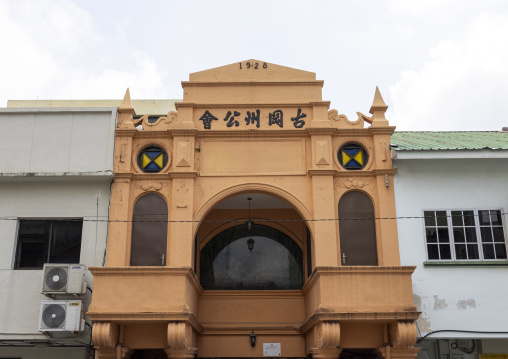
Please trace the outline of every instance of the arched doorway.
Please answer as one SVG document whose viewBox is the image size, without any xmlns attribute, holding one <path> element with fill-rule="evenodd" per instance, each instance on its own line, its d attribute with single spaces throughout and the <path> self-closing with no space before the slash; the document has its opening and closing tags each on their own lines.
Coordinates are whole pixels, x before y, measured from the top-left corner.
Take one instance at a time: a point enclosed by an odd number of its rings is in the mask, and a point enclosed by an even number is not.
<svg viewBox="0 0 508 359">
<path fill-rule="evenodd" d="M 196 269 L 204 290 L 289 290 L 300 289 L 303 285 L 305 276 L 310 274 L 312 266 L 311 259 L 311 237 L 306 223 L 290 204 L 274 196 L 258 193 L 244 193 L 229 198 L 219 203 L 206 215 L 197 232 L 196 239 Z M 254 224 L 248 226 L 249 217 Z M 249 215 L 249 203 L 251 208 Z"/>
<path fill-rule="evenodd" d="M 340 200 L 338 205 L 339 221 L 339 227 L 342 265 L 378 265 L 377 257 L 374 207 L 371 200 L 365 193 L 358 191 L 350 191 L 343 195 Z"/>
<path fill-rule="evenodd" d="M 148 193 L 139 198 L 134 207 L 132 227 L 131 255 L 130 266 L 161 266 L 165 265 L 167 242 L 167 231 L 168 209 L 167 205 L 163 197 L 155 193 Z"/>
</svg>

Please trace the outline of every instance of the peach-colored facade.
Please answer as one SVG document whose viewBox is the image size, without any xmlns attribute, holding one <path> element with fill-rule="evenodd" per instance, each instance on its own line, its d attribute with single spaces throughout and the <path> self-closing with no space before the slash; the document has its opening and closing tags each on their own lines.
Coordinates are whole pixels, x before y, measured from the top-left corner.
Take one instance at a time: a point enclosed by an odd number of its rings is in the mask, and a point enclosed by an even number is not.
<svg viewBox="0 0 508 359">
<path fill-rule="evenodd" d="M 88 313 L 93 322 L 93 339 L 99 358 L 128 358 L 137 350 L 157 349 L 169 358 L 216 357 L 263 357 L 263 343 L 280 344 L 281 357 L 339 358 L 356 351 L 374 353 L 383 358 L 414 358 L 418 350 L 412 347 L 416 340 L 415 320 L 419 315 L 413 302 L 411 277 L 414 267 L 400 267 L 396 220 L 375 220 L 375 253 L 378 265 L 347 265 L 347 254 L 341 249 L 340 222 L 339 202 L 344 194 L 355 191 L 365 194 L 372 202 L 375 218 L 395 218 L 392 162 L 389 151 L 390 136 L 394 130 L 384 116 L 387 107 L 377 89 L 369 118 L 363 114 L 353 123 L 321 100 L 323 81 L 315 80 L 315 74 L 254 60 L 250 60 L 192 74 L 183 84 L 184 100 L 176 105 L 176 110 L 152 122 L 147 115 L 136 121 L 128 92 L 118 111 L 115 152 L 115 179 L 112 189 L 107 266 L 91 268 L 94 278 L 94 293 Z M 268 202 L 257 201 L 249 214 L 253 221 L 275 229 L 292 239 L 303 252 L 303 284 L 300 289 L 276 290 L 204 290 L 200 282 L 200 256 L 205 245 L 220 233 L 249 219 L 247 201 L 234 202 L 246 194 L 255 199 L 271 198 L 281 205 L 269 206 Z M 158 193 L 168 205 L 167 243 L 161 266 L 131 266 L 132 219 L 136 202 L 147 193 Z M 159 173 L 146 173 L 140 166 L 137 155 L 148 146 L 156 146 L 166 151 L 169 160 Z M 341 165 L 338 154 L 343 144 L 359 144 L 368 156 L 363 168 L 350 171 Z M 283 121 L 275 121 L 275 111 L 283 115 Z M 251 346 L 250 334 L 256 335 L 256 346 Z"/>
</svg>

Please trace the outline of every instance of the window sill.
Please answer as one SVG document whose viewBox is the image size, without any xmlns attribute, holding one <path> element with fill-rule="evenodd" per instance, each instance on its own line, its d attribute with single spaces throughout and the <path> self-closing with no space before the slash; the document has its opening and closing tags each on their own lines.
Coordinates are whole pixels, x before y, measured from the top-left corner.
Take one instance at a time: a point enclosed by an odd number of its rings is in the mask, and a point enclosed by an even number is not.
<svg viewBox="0 0 508 359">
<path fill-rule="evenodd" d="M 439 266 L 508 266 L 508 260 L 501 260 L 483 261 L 479 260 L 469 261 L 465 261 L 427 261 L 423 262 L 424 267 Z"/>
</svg>

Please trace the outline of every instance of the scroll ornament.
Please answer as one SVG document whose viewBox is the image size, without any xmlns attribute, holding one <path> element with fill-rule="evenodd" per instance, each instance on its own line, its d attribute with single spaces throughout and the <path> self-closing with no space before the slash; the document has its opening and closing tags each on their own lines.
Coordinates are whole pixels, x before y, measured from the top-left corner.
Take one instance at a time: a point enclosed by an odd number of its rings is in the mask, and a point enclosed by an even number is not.
<svg viewBox="0 0 508 359">
<path fill-rule="evenodd" d="M 389 326 L 390 337 L 390 341 L 391 345 L 395 348 L 407 348 L 415 345 L 417 338 L 417 332 L 415 322 L 397 322 Z"/>
<path fill-rule="evenodd" d="M 95 346 L 106 349 L 114 349 L 118 340 L 118 325 L 114 324 L 110 322 L 97 322 L 93 324 L 92 336 L 92 340 Z"/>
<path fill-rule="evenodd" d="M 318 331 L 317 342 L 317 347 L 321 349 L 333 349 L 339 347 L 340 341 L 340 324 L 336 322 L 324 322 L 319 325 Z"/>
</svg>

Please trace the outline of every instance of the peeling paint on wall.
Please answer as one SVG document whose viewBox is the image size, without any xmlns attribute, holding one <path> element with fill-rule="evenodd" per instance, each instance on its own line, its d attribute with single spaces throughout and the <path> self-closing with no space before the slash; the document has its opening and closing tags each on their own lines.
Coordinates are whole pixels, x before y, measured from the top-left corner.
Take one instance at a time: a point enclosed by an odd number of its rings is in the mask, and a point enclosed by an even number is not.
<svg viewBox="0 0 508 359">
<path fill-rule="evenodd" d="M 435 311 L 439 310 L 443 310 L 448 307 L 447 303 L 446 303 L 445 299 L 439 299 L 437 295 L 434 295 L 434 309 Z"/>
<path fill-rule="evenodd" d="M 413 298 L 415 306 L 416 306 L 418 311 L 421 311 L 421 305 L 422 299 L 421 301 L 421 296 L 417 295 L 418 294 L 413 294 Z"/>
<path fill-rule="evenodd" d="M 466 300 L 460 300 L 457 302 L 457 306 L 458 310 L 466 310 L 468 306 L 469 307 L 472 309 L 476 308 L 476 303 L 474 299 L 468 299 Z"/>
</svg>

